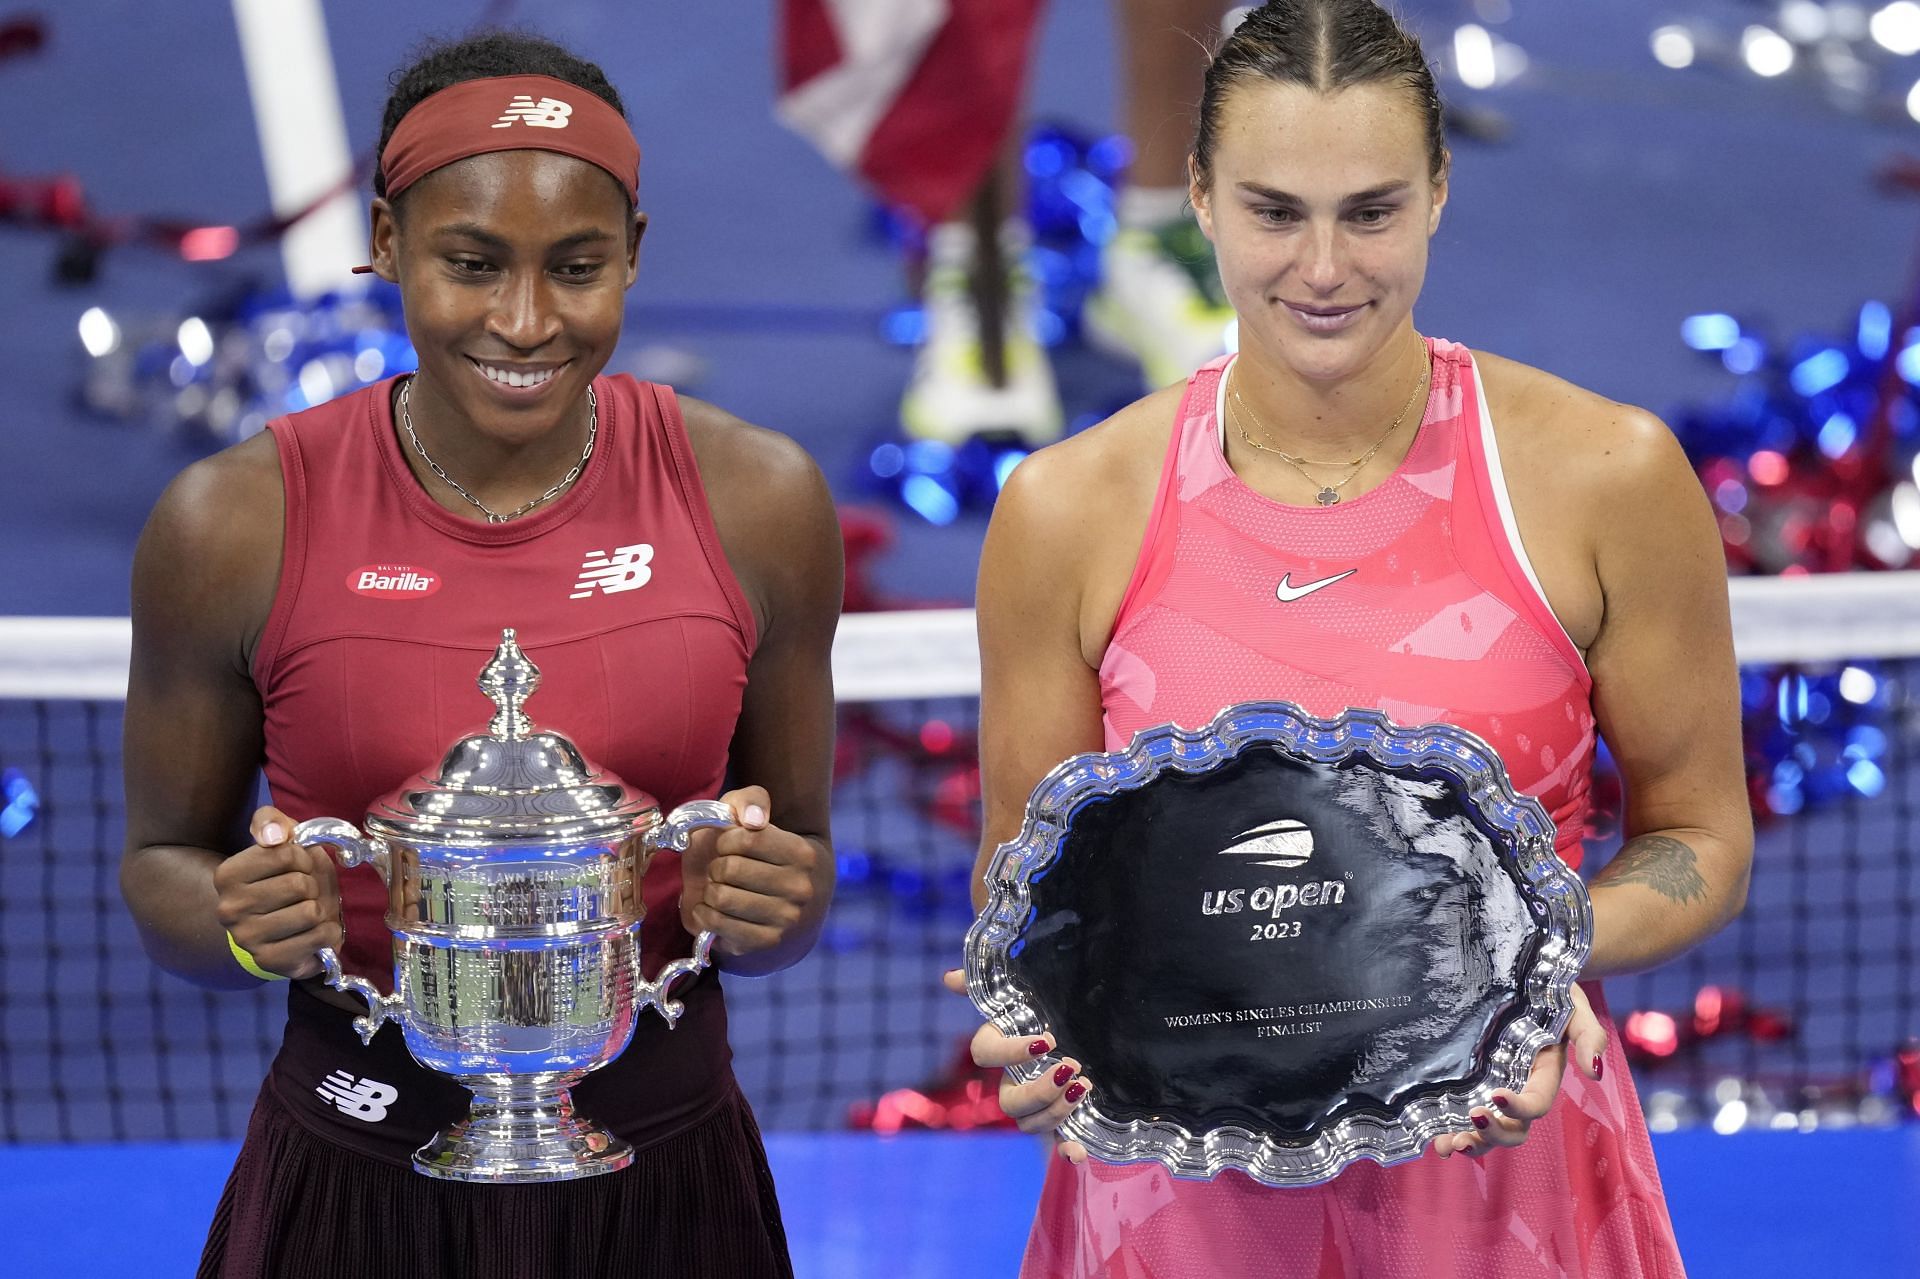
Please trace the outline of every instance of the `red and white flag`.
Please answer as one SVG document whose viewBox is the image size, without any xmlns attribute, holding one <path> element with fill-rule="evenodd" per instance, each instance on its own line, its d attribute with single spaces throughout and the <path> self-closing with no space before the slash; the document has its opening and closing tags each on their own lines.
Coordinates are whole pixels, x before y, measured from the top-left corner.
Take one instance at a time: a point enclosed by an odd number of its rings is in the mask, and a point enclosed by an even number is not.
<svg viewBox="0 0 1920 1279">
<path fill-rule="evenodd" d="M 1020 107 L 1031 42 L 1044 0 L 782 0 L 780 118 L 840 167 L 856 172 L 886 201 L 913 210 L 930 223 L 953 217 L 996 162 Z"/>
</svg>

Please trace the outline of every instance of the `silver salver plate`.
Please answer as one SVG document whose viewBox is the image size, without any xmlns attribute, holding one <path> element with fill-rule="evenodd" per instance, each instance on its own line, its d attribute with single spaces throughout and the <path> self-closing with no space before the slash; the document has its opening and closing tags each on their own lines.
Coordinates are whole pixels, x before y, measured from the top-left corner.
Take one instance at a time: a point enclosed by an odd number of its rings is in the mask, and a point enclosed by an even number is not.
<svg viewBox="0 0 1920 1279">
<path fill-rule="evenodd" d="M 1077 755 L 1055 769 L 1033 790 L 1019 837 L 997 849 L 988 874 L 989 901 L 967 935 L 967 981 L 974 1003 L 1002 1032 L 1028 1038 L 1049 1030 L 1094 1086 L 1060 1131 L 1104 1162 L 1157 1161 L 1178 1177 L 1208 1179 L 1233 1168 L 1273 1187 L 1319 1185 L 1361 1158 L 1385 1165 L 1419 1156 L 1437 1135 L 1471 1129 L 1470 1109 L 1524 1086 L 1537 1050 L 1561 1037 L 1571 1010 L 1571 989 L 1591 949 L 1592 913 L 1583 883 L 1554 853 L 1554 824 L 1537 800 L 1515 794 L 1499 756 L 1479 737 L 1449 724 L 1402 726 L 1369 709 L 1319 719 L 1284 701 L 1233 705 L 1198 732 L 1163 726 L 1141 731 L 1126 751 Z M 1027 1081 L 1055 1068 L 1050 1058 L 1014 1068 Z"/>
</svg>

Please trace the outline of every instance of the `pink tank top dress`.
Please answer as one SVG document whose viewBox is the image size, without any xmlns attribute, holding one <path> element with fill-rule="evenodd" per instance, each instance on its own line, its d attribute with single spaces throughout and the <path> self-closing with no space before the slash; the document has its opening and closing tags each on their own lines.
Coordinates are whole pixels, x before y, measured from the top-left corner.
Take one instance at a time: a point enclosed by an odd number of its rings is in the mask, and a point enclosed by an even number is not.
<svg viewBox="0 0 1920 1279">
<path fill-rule="evenodd" d="M 1328 508 L 1287 507 L 1253 492 L 1227 466 L 1220 441 L 1226 356 L 1195 373 L 1180 408 L 1145 539 L 1100 670 L 1107 749 L 1121 749 L 1139 729 L 1164 723 L 1197 728 L 1233 702 L 1285 698 L 1320 716 L 1371 706 L 1404 723 L 1449 722 L 1474 732 L 1498 750 L 1517 789 L 1540 800 L 1556 821 L 1561 858 L 1578 868 L 1594 741 L 1590 679 L 1581 656 L 1548 606 L 1516 533 L 1483 392 L 1467 348 L 1433 339 L 1430 396 L 1413 445 L 1395 473 L 1377 488 Z M 1274 1190 L 1232 1171 L 1210 1182 L 1176 1180 L 1157 1164 L 1051 1163 L 1022 1269 L 1023 1279 L 1206 1279 L 1276 1276 L 1330 1279 L 1568 1279 L 1683 1275 L 1638 1099 L 1615 1035 L 1600 1084 L 1568 1069 L 1557 1103 L 1521 1147 L 1443 1160 L 1431 1155 L 1386 1169 L 1363 1161 L 1322 1187 Z M 1586 988 L 1604 1020 L 1600 989 Z"/>
</svg>

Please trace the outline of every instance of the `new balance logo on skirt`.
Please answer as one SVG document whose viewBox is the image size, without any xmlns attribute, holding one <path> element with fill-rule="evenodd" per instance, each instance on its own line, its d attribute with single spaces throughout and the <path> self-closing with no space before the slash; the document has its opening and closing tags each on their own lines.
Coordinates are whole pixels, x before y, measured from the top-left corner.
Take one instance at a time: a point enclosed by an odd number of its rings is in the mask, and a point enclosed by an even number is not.
<svg viewBox="0 0 1920 1279">
<path fill-rule="evenodd" d="M 508 128 L 519 122 L 534 127 L 561 129 L 568 127 L 569 119 L 573 109 L 569 103 L 544 96 L 537 101 L 527 95 L 515 95 L 502 116 L 491 128 Z"/>
<path fill-rule="evenodd" d="M 358 1079 L 343 1070 L 335 1070 L 314 1090 L 319 1096 L 345 1114 L 368 1123 L 379 1122 L 387 1117 L 388 1107 L 397 1099 L 398 1091 L 391 1085 L 367 1078 Z"/>
<path fill-rule="evenodd" d="M 580 599 L 599 593 L 611 594 L 636 589 L 646 584 L 651 578 L 650 563 L 655 550 L 650 544 L 635 544 L 616 548 L 611 552 L 591 550 L 584 559 L 580 575 L 569 598 Z"/>
</svg>

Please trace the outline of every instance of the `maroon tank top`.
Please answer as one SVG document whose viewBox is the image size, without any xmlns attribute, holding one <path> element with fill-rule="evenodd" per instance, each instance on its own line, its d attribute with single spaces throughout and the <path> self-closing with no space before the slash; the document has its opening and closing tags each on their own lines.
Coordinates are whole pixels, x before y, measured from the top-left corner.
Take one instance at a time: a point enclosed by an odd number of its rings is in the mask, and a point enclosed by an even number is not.
<svg viewBox="0 0 1920 1279">
<path fill-rule="evenodd" d="M 392 422 L 390 381 L 270 425 L 280 453 L 286 496 L 285 543 L 279 589 L 252 668 L 265 708 L 267 778 L 276 804 L 297 821 L 326 814 L 359 822 L 376 799 L 418 773 L 434 773 L 448 745 L 483 726 L 493 708 L 474 681 L 509 625 L 543 676 L 527 709 L 537 725 L 567 734 L 592 759 L 664 806 L 719 794 L 755 637 L 752 614 L 721 552 L 673 391 L 618 376 L 596 380 L 599 438 L 578 482 L 554 503 L 506 524 L 491 525 L 452 514 L 428 498 L 406 463 Z M 340 875 L 346 927 L 345 967 L 389 989 L 392 965 L 383 886 L 369 867 Z M 646 872 L 645 948 L 650 961 L 687 954 L 691 940 L 678 921 L 678 856 L 663 852 Z"/>
<path fill-rule="evenodd" d="M 667 808 L 720 793 L 756 636 L 751 610 L 722 553 L 676 398 L 668 387 L 604 376 L 594 382 L 598 413 L 597 445 L 574 486 L 550 505 L 499 526 L 462 518 L 433 503 L 408 467 L 394 428 L 390 381 L 269 424 L 279 450 L 286 498 L 284 549 L 277 595 L 251 667 L 265 712 L 265 769 L 274 803 L 296 821 L 325 815 L 361 822 L 373 802 L 412 776 L 434 772 L 453 741 L 483 728 L 493 708 L 474 681 L 509 625 L 543 677 L 527 708 L 536 725 L 567 734 L 593 760 Z M 384 886 L 370 867 L 341 872 L 345 967 L 390 991 L 393 962 Z M 728 1081 L 724 1010 L 716 981 L 685 984 L 689 1015 L 665 1041 L 708 1089 Z M 680 859 L 662 851 L 642 881 L 647 910 L 642 936 L 648 974 L 692 947 L 679 915 Z"/>
</svg>

